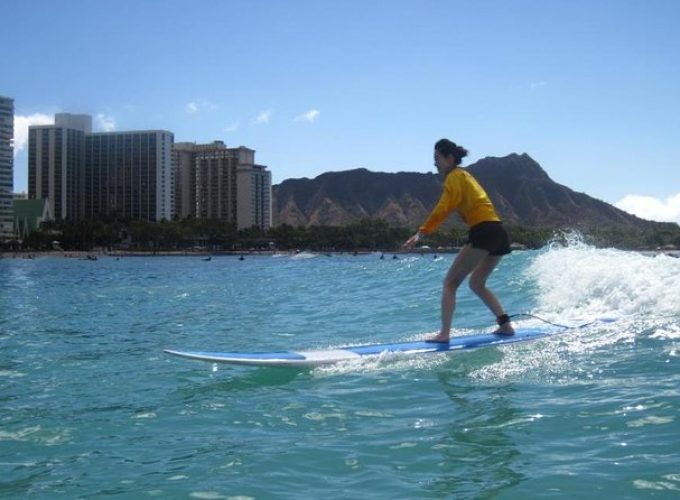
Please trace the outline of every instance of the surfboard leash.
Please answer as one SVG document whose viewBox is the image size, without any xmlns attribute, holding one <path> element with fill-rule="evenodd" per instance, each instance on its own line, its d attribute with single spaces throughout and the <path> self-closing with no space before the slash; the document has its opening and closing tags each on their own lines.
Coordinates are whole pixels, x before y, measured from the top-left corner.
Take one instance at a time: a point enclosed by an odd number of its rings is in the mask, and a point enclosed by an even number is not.
<svg viewBox="0 0 680 500">
<path fill-rule="evenodd" d="M 560 327 L 566 329 L 579 329 L 590 325 L 596 323 L 596 321 L 593 321 L 576 326 L 569 326 L 556 323 L 550 321 L 535 315 L 527 313 L 516 313 L 518 314 L 509 315 L 509 318 L 522 317 L 528 317 L 536 319 L 550 325 Z"/>
</svg>

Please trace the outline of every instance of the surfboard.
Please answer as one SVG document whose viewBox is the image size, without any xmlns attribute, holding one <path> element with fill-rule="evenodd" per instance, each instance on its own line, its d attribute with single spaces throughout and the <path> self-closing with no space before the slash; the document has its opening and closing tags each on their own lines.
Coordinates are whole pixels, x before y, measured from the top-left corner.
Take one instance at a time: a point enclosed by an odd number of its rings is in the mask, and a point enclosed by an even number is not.
<svg viewBox="0 0 680 500">
<path fill-rule="evenodd" d="M 494 346 L 499 346 L 536 340 L 567 331 L 563 329 L 539 328 L 524 328 L 516 330 L 515 335 L 482 334 L 462 336 L 452 336 L 449 343 L 437 343 L 418 341 L 349 346 L 331 349 L 272 352 L 228 352 L 190 351 L 166 349 L 164 352 L 171 355 L 194 360 L 241 365 L 262 366 L 292 366 L 311 367 L 359 359 L 371 356 L 377 356 L 387 353 L 397 353 L 405 355 L 418 355 L 443 353 Z"/>
</svg>

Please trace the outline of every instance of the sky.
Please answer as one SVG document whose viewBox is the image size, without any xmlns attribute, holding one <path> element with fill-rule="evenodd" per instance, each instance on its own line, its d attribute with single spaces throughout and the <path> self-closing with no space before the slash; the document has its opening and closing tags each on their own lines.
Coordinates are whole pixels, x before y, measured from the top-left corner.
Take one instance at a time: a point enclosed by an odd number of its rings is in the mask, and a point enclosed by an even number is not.
<svg viewBox="0 0 680 500">
<path fill-rule="evenodd" d="M 315 177 L 323 173 L 362 167 L 381 172 L 432 172 L 432 145 L 444 136 L 469 149 L 468 164 L 485 157 L 527 152 L 555 181 L 648 219 L 680 222 L 680 2 L 676 0 L 183 0 L 117 0 L 113 3 L 78 0 L 0 0 L 4 20 L 0 36 L 0 95 L 15 98 L 15 192 L 27 191 L 27 131 L 30 124 L 51 123 L 55 112 L 92 114 L 95 131 L 163 129 L 174 133 L 176 142 L 224 141 L 229 147 L 245 146 L 256 150 L 256 162 L 269 166 L 275 185 L 288 178 Z"/>
</svg>

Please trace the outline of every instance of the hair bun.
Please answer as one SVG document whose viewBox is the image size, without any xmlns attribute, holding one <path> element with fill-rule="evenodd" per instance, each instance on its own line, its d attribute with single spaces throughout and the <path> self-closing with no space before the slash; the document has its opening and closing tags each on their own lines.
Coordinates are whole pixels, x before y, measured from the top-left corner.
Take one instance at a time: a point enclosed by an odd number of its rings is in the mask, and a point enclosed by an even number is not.
<svg viewBox="0 0 680 500">
<path fill-rule="evenodd" d="M 459 162 L 465 157 L 468 155 L 468 151 L 464 148 L 461 146 L 456 145 L 456 158 L 457 156 Z"/>
</svg>

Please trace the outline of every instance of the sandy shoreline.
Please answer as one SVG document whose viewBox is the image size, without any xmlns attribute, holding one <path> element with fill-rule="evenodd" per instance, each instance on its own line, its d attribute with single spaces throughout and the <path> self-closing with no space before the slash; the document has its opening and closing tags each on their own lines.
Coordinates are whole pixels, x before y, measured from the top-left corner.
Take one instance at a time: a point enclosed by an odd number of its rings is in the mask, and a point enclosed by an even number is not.
<svg viewBox="0 0 680 500">
<path fill-rule="evenodd" d="M 272 251 L 160 251 L 156 252 L 144 251 L 94 251 L 90 252 L 80 251 L 71 251 L 67 252 L 55 251 L 29 252 L 0 252 L 0 258 L 17 259 L 60 258 L 66 258 L 86 260 L 94 260 L 101 258 L 146 257 L 187 257 L 204 258 L 222 256 L 231 256 L 235 257 L 248 256 L 285 256 L 289 257 L 300 256 L 310 256 L 369 255 L 378 255 L 382 254 L 386 257 L 398 254 L 435 254 L 456 253 L 458 249 L 447 249 L 436 252 L 431 250 L 421 251 L 346 251 L 342 252 L 336 251 L 313 252 L 309 251 L 300 252 Z"/>
<path fill-rule="evenodd" d="M 98 251 L 47 251 L 13 252 L 0 252 L 0 258 L 19 259 L 54 258 L 67 258 L 87 260 L 93 260 L 97 258 L 150 257 L 189 257 L 204 258 L 216 256 L 232 256 L 236 257 L 247 256 L 270 256 L 279 255 L 284 256 L 307 255 L 367 255 L 384 253 L 386 255 L 396 253 L 422 253 L 420 252 L 402 252 L 398 251 L 380 252 L 364 251 L 348 252 L 312 252 L 308 251 L 300 252 L 275 251 L 267 250 L 258 251 L 254 250 L 244 251 L 209 251 L 204 251 Z M 448 251 L 441 251 L 438 253 L 452 253 Z M 424 253 L 434 253 L 430 251 Z"/>
<path fill-rule="evenodd" d="M 386 258 L 396 255 L 431 255 L 456 253 L 460 249 L 454 248 L 438 249 L 440 250 L 428 249 L 407 251 L 403 250 L 375 251 L 362 250 L 356 251 L 325 251 L 317 252 L 305 251 L 301 252 L 264 250 L 260 251 L 253 250 L 245 251 L 165 251 L 154 252 L 150 251 L 76 251 L 0 252 L 0 259 L 26 259 L 49 258 L 61 258 L 85 260 L 96 260 L 100 258 L 147 257 L 183 257 L 206 258 L 216 256 L 231 256 L 235 257 L 248 256 L 284 256 L 293 257 L 297 255 L 302 256 L 328 256 L 326 257 L 345 255 L 382 255 Z M 664 254 L 670 257 L 680 258 L 680 250 L 631 250 L 645 255 L 652 256 Z"/>
</svg>

